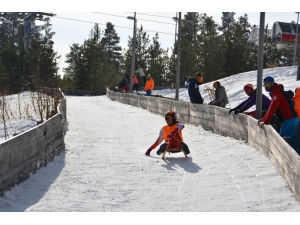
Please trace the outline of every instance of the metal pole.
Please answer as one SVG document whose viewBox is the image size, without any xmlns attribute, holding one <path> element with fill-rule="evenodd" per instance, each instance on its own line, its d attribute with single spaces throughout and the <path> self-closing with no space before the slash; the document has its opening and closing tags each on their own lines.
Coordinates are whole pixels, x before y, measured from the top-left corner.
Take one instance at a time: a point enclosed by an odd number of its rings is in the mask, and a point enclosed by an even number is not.
<svg viewBox="0 0 300 225">
<path fill-rule="evenodd" d="M 298 28 L 299 16 L 299 12 L 295 12 L 298 14 L 296 28 L 296 35 L 295 40 L 294 55 L 293 64 L 295 67 L 296 55 L 297 46 L 298 34 Z"/>
<path fill-rule="evenodd" d="M 177 63 L 176 80 L 176 94 L 175 99 L 178 100 L 179 100 L 179 89 L 180 67 L 180 50 L 181 34 L 181 12 L 179 12 L 179 16 L 178 29 L 178 37 L 177 58 Z"/>
<path fill-rule="evenodd" d="M 176 18 L 175 23 L 176 21 L 175 30 L 175 43 L 173 44 L 176 44 L 176 40 L 177 30 L 177 11 L 176 14 Z"/>
<path fill-rule="evenodd" d="M 260 18 L 259 37 L 259 47 L 258 52 L 257 71 L 257 80 L 256 99 L 256 119 L 261 119 L 262 117 L 262 80 L 263 68 L 263 64 L 264 44 L 264 28 L 265 18 L 265 14 L 266 13 L 262 12 L 260 14 Z"/>
<path fill-rule="evenodd" d="M 130 91 L 131 93 L 133 88 L 132 86 L 133 84 L 132 79 L 135 69 L 134 70 L 135 66 L 135 55 L 136 39 L 136 12 L 134 12 L 134 23 L 133 34 L 132 49 L 132 53 L 131 70 L 129 78 L 130 79 L 129 83 L 130 81 Z"/>
</svg>

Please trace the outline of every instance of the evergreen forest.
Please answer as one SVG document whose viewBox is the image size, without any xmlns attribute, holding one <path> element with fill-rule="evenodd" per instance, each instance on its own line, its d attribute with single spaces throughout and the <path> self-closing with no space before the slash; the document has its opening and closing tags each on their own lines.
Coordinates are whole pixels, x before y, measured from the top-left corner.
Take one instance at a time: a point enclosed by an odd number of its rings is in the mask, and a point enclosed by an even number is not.
<svg viewBox="0 0 300 225">
<path fill-rule="evenodd" d="M 38 26 L 33 24 L 33 36 L 30 42 L 30 52 L 24 52 L 24 24 L 22 20 L 17 18 L 0 18 L 0 95 L 17 93 L 25 89 L 37 90 L 41 87 L 58 87 L 66 89 L 89 90 L 102 90 L 106 88 L 112 88 L 118 85 L 119 79 L 130 73 L 131 67 L 131 57 L 133 38 L 129 36 L 127 47 L 122 49 L 120 45 L 120 39 L 112 22 L 107 22 L 104 30 L 100 29 L 99 24 L 95 23 L 91 28 L 86 40 L 81 43 L 72 43 L 66 58 L 67 67 L 63 69 L 64 75 L 58 74 L 60 55 L 53 49 L 54 43 L 52 39 L 55 34 L 51 27 L 51 18 L 45 18 L 42 24 Z M 192 77 L 197 72 L 204 73 L 205 83 L 236 74 L 253 70 L 254 65 L 257 61 L 258 46 L 248 45 L 248 36 L 255 25 L 249 24 L 247 13 L 235 20 L 235 12 L 222 12 L 221 24 L 217 24 L 213 18 L 205 13 L 189 12 L 183 16 L 181 25 L 180 84 L 184 83 L 185 77 Z M 141 25 L 136 31 L 136 39 L 135 70 L 139 64 L 144 70 L 145 74 L 150 74 L 157 86 L 166 86 L 176 82 L 176 69 L 177 43 L 170 49 L 162 49 L 158 33 L 151 39 Z M 263 68 L 292 65 L 290 59 L 294 52 L 294 43 L 287 44 L 282 48 L 278 48 L 275 41 L 268 33 L 265 27 L 264 58 Z"/>
</svg>

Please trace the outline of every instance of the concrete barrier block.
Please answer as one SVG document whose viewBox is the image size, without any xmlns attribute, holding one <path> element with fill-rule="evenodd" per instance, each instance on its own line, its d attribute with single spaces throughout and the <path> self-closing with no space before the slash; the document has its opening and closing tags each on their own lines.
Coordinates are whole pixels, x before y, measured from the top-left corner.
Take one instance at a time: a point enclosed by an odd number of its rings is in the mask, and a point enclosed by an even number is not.
<svg viewBox="0 0 300 225">
<path fill-rule="evenodd" d="M 37 126 L 12 138 L 1 144 L 0 157 L 1 155 L 3 156 L 9 154 L 9 152 L 15 149 L 21 148 L 23 146 L 33 141 L 38 137 L 42 136 L 44 133 L 44 126 Z"/>
<path fill-rule="evenodd" d="M 6 156 L 6 157 L 0 159 L 0 176 L 8 172 L 11 168 L 11 161 L 10 156 Z M 1 183 L 1 179 L 0 181 Z"/>
<path fill-rule="evenodd" d="M 10 189 L 10 187 L 15 185 L 15 181 L 18 179 L 19 175 L 19 171 L 18 171 L 15 169 L 11 169 L 6 173 L 0 176 L 0 195 L 2 195 L 5 191 Z"/>
<path fill-rule="evenodd" d="M 7 157 L 7 156 L 12 153 L 14 149 L 19 147 L 18 143 L 10 140 L 8 140 L 0 144 L 0 159 L 3 158 Z"/>
<path fill-rule="evenodd" d="M 297 179 L 296 177 L 297 182 L 296 186 L 299 190 L 300 188 L 300 175 L 298 171 L 296 171 L 297 175 Z"/>
<path fill-rule="evenodd" d="M 265 147 L 264 143 L 268 143 L 268 141 L 264 139 L 266 141 L 262 142 L 264 141 L 257 141 L 259 137 L 260 136 L 253 133 L 253 132 L 249 132 L 248 135 L 248 144 L 252 146 L 261 152 L 267 157 L 269 158 L 269 147 Z M 251 129 L 249 130 L 251 131 Z"/>
<path fill-rule="evenodd" d="M 288 185 L 290 190 L 291 190 L 292 193 L 295 193 L 296 189 L 295 184 L 294 186 L 293 180 L 291 174 L 287 173 L 289 172 L 284 171 L 283 174 L 281 174 L 286 182 L 287 182 Z"/>
<path fill-rule="evenodd" d="M 279 173 L 280 174 L 283 176 L 283 173 L 285 173 L 285 171 L 283 167 L 282 168 L 282 163 L 280 163 L 274 154 L 270 151 L 268 157 L 269 159 L 272 163 L 276 169 Z"/>
<path fill-rule="evenodd" d="M 201 119 L 198 117 L 190 117 L 190 123 L 196 125 L 203 125 L 204 127 L 205 123 L 202 119 Z"/>
<path fill-rule="evenodd" d="M 277 145 L 275 145 L 272 141 L 268 142 L 270 143 L 270 153 L 272 153 L 276 159 L 277 160 L 277 164 L 278 162 L 282 168 L 283 166 L 283 158 L 284 158 L 281 151 L 279 150 Z"/>
<path fill-rule="evenodd" d="M 206 130 L 208 130 L 213 131 L 214 127 L 214 121 L 203 119 L 199 119 L 200 123 L 199 125 L 200 125 Z"/>
<path fill-rule="evenodd" d="M 60 114 L 56 114 L 56 115 L 47 120 L 47 123 L 44 123 L 46 130 L 53 126 L 53 125 L 58 123 L 61 122 L 61 118 Z"/>
<path fill-rule="evenodd" d="M 295 192 L 294 195 L 297 201 L 300 202 L 300 189 L 299 188 L 295 188 Z"/>
</svg>

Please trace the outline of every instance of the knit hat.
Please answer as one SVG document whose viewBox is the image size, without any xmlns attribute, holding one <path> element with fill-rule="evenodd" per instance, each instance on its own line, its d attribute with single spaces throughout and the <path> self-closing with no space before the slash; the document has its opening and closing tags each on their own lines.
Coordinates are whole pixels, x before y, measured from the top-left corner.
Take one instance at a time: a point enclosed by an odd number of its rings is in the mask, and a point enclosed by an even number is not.
<svg viewBox="0 0 300 225">
<path fill-rule="evenodd" d="M 149 74 L 148 73 L 147 77 L 151 78 L 151 75 Z"/>
<path fill-rule="evenodd" d="M 247 84 L 244 86 L 244 90 L 247 89 L 254 90 L 254 88 L 252 84 Z"/>
<path fill-rule="evenodd" d="M 265 82 L 269 82 L 274 83 L 275 82 L 273 77 L 269 76 L 268 76 L 266 77 L 265 77 L 263 81 Z"/>
</svg>

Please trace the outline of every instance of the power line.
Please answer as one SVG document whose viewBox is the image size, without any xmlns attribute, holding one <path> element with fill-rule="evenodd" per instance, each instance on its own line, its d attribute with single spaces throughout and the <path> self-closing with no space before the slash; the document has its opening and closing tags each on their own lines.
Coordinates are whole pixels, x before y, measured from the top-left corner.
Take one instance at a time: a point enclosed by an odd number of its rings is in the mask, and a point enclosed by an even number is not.
<svg viewBox="0 0 300 225">
<path fill-rule="evenodd" d="M 54 16 L 56 17 L 52 17 L 52 18 L 56 18 L 70 20 L 81 22 L 91 23 L 95 24 L 96 23 L 102 25 L 106 25 L 106 24 L 95 22 L 81 20 L 73 19 L 62 17 Z M 174 35 L 175 34 L 162 32 L 157 31 L 143 30 L 149 32 L 153 32 L 157 33 L 162 34 Z M 115 27 L 123 28 L 132 30 L 132 28 L 128 27 L 116 26 L 115 24 Z"/>
<path fill-rule="evenodd" d="M 139 13 L 137 13 L 141 15 L 145 15 L 157 17 L 162 17 L 172 19 L 172 17 L 163 16 L 155 15 L 147 14 Z M 126 12 L 129 13 L 131 12 Z"/>
<path fill-rule="evenodd" d="M 174 23 L 170 23 L 155 21 L 151 20 L 137 19 L 139 21 L 145 21 L 158 23 L 167 24 L 174 25 Z M 128 17 L 116 15 L 104 13 L 95 12 L 93 13 L 107 15 L 118 17 L 126 18 Z M 171 17 L 166 17 L 169 18 Z"/>
</svg>

